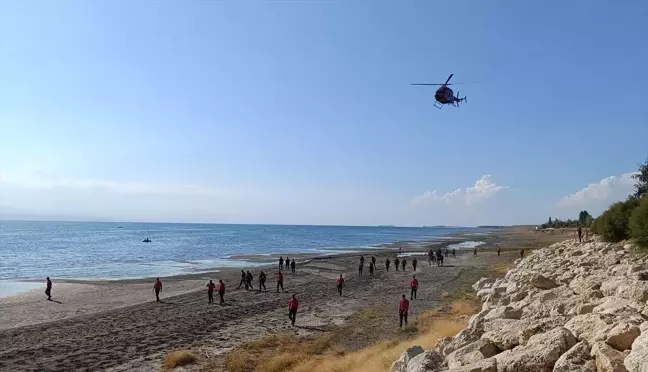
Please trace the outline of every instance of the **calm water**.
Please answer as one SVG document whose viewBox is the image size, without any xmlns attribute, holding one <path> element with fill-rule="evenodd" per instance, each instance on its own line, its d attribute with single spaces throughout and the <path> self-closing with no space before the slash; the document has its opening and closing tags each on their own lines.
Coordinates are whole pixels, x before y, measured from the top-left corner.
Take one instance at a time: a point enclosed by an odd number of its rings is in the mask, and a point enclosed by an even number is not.
<svg viewBox="0 0 648 372">
<path fill-rule="evenodd" d="M 288 255 L 300 252 L 324 252 L 342 249 L 355 250 L 389 242 L 442 239 L 442 235 L 463 231 L 470 232 L 479 230 L 467 228 L 420 228 L 374 227 L 244 225 L 119 223 L 59 222 L 22 222 L 2 221 L 0 232 L 0 279 L 41 279 L 46 276 L 59 278 L 94 279 L 101 278 L 112 279 L 163 276 L 194 273 L 225 266 L 251 266 L 248 262 L 228 258 L 237 255 L 268 255 L 277 254 Z M 147 244 L 140 242 L 148 236 L 153 242 Z"/>
</svg>

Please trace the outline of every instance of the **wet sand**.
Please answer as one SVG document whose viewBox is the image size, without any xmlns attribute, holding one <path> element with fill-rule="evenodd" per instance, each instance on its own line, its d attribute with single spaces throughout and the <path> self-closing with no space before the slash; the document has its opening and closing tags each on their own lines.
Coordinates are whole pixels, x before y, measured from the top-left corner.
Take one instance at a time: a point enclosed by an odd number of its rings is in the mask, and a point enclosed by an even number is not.
<svg viewBox="0 0 648 372">
<path fill-rule="evenodd" d="M 163 279 L 162 303 L 155 303 L 151 281 L 133 280 L 128 281 L 54 284 L 53 298 L 62 303 L 47 301 L 41 292 L 0 299 L 0 371 L 158 371 L 164 353 L 175 348 L 190 348 L 208 355 L 222 354 L 239 344 L 259 337 L 266 333 L 291 329 L 297 334 L 309 333 L 329 324 L 341 324 L 347 316 L 364 307 L 393 302 L 395 309 L 401 294 L 408 292 L 408 284 L 413 273 L 410 263 L 406 272 L 385 271 L 384 257 L 393 258 L 399 251 L 393 248 L 373 252 L 379 264 L 374 277 L 369 276 L 368 264 L 371 253 L 363 252 L 366 259 L 363 278 L 357 275 L 358 253 L 314 258 L 303 257 L 295 275 L 285 273 L 284 285 L 286 292 L 276 293 L 275 267 L 266 271 L 268 292 L 237 290 L 241 271 L 232 269 L 210 274 L 203 274 Z M 518 252 L 508 251 L 498 258 L 492 249 L 496 243 L 505 248 L 515 249 L 533 238 L 520 229 L 497 231 L 493 234 L 473 239 L 487 242 L 476 260 L 470 252 L 460 251 L 456 259 L 448 258 L 445 267 L 429 267 L 424 255 L 419 256 L 419 267 L 416 274 L 420 284 L 419 299 L 412 303 L 412 315 L 439 304 L 441 292 L 451 290 L 467 269 L 485 267 L 505 259 L 511 260 Z M 208 304 L 204 287 L 209 279 L 223 279 L 227 288 L 225 305 Z M 300 303 L 296 329 L 290 328 L 287 316 L 287 304 L 291 293 L 297 293 Z M 342 273 L 347 278 L 344 297 L 339 297 L 335 287 L 335 279 Z M 424 251 L 426 247 L 404 248 L 403 251 Z M 258 269 L 254 269 L 256 287 Z"/>
</svg>

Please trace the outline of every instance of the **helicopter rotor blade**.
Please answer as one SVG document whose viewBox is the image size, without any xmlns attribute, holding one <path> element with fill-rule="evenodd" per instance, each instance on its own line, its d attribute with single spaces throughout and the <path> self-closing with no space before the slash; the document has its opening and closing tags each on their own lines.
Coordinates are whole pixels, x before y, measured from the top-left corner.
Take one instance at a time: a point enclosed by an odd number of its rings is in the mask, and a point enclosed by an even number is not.
<svg viewBox="0 0 648 372">
<path fill-rule="evenodd" d="M 453 74 L 450 74 L 450 75 L 446 81 L 444 85 L 448 85 L 449 80 L 453 77 Z"/>
<path fill-rule="evenodd" d="M 441 84 L 425 83 L 413 83 L 409 85 L 426 86 L 442 86 L 446 84 Z"/>
</svg>

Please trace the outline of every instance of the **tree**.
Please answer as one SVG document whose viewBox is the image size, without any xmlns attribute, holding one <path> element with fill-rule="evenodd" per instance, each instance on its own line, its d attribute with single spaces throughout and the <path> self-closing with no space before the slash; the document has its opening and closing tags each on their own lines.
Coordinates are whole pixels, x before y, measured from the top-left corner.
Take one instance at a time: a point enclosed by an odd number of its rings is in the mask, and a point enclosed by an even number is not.
<svg viewBox="0 0 648 372">
<path fill-rule="evenodd" d="M 644 248 L 648 248 L 648 197 L 642 197 L 638 207 L 633 210 L 630 216 L 629 222 L 630 232 L 631 237 L 636 241 L 637 245 Z"/>
<path fill-rule="evenodd" d="M 588 216 L 591 221 L 591 217 L 589 214 L 586 210 L 579 212 L 579 217 L 578 221 L 581 226 L 587 226 Z"/>
<path fill-rule="evenodd" d="M 629 218 L 634 209 L 638 206 L 640 199 L 632 196 L 624 202 L 618 202 L 610 206 L 597 220 L 596 232 L 601 235 L 605 241 L 612 242 L 616 242 L 630 238 Z"/>
<path fill-rule="evenodd" d="M 632 176 L 636 181 L 636 183 L 634 187 L 635 191 L 634 196 L 641 197 L 648 194 L 648 158 L 644 163 L 639 166 L 638 172 Z"/>
</svg>

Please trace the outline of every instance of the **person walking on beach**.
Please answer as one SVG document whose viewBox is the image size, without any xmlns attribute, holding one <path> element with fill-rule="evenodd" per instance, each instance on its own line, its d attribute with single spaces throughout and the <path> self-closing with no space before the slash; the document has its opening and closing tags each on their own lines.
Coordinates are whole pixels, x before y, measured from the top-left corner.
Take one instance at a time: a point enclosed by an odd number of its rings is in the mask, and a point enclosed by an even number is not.
<svg viewBox="0 0 648 372">
<path fill-rule="evenodd" d="M 253 290 L 253 275 L 248 269 L 246 276 L 246 289 Z"/>
<path fill-rule="evenodd" d="M 342 291 L 345 282 L 342 274 L 339 275 L 341 276 L 337 279 L 336 284 L 338 292 L 340 297 L 342 296 Z"/>
<path fill-rule="evenodd" d="M 416 271 L 417 263 L 417 259 L 415 258 L 414 257 L 412 262 L 413 270 L 414 271 Z"/>
<path fill-rule="evenodd" d="M 162 290 L 162 283 L 159 278 L 157 278 L 153 288 L 156 296 L 156 302 L 160 302 L 159 295 Z"/>
<path fill-rule="evenodd" d="M 443 262 L 444 260 L 443 255 L 440 250 L 437 253 L 437 265 L 438 267 L 443 266 Z"/>
<path fill-rule="evenodd" d="M 582 242 L 582 230 L 581 226 L 578 226 L 577 231 L 579 244 L 580 243 Z"/>
<path fill-rule="evenodd" d="M 290 300 L 288 305 L 289 311 L 289 318 L 291 321 L 291 325 L 293 326 L 295 325 L 296 317 L 297 312 L 299 304 L 295 294 L 293 294 Z"/>
<path fill-rule="evenodd" d="M 51 292 L 52 287 L 52 283 L 49 277 L 47 277 L 46 280 L 46 288 L 45 293 L 48 297 L 48 301 L 52 301 Z"/>
<path fill-rule="evenodd" d="M 265 285 L 266 279 L 266 275 L 262 270 L 259 275 L 259 291 L 263 290 L 262 289 L 267 292 L 267 289 Z"/>
<path fill-rule="evenodd" d="M 371 256 L 371 260 L 374 266 L 375 268 L 376 266 L 376 258 L 373 256 Z"/>
<path fill-rule="evenodd" d="M 363 270 L 363 264 L 361 263 L 358 268 L 359 274 L 359 276 L 362 276 Z"/>
<path fill-rule="evenodd" d="M 220 305 L 223 305 L 225 302 L 224 303 L 225 286 L 222 280 L 219 280 L 218 291 L 220 299 Z"/>
<path fill-rule="evenodd" d="M 385 262 L 386 270 L 387 271 L 389 271 L 390 263 L 391 263 L 388 257 Z"/>
<path fill-rule="evenodd" d="M 360 264 L 363 265 L 364 265 L 364 263 L 365 259 L 363 255 L 361 255 L 360 258 Z"/>
<path fill-rule="evenodd" d="M 418 281 L 415 276 L 413 276 L 411 282 L 410 281 L 411 293 L 410 300 L 415 299 L 416 299 L 418 286 Z"/>
<path fill-rule="evenodd" d="M 454 247 L 452 250 L 452 254 L 453 258 L 456 258 L 456 250 Z"/>
<path fill-rule="evenodd" d="M 291 265 L 291 270 L 292 274 L 295 274 L 296 270 L 295 271 L 296 265 L 295 259 L 294 258 L 291 262 L 290 267 Z"/>
<path fill-rule="evenodd" d="M 499 245 L 497 245 L 497 252 L 498 258 L 501 254 L 501 249 Z"/>
<path fill-rule="evenodd" d="M 248 289 L 247 281 L 247 277 L 245 271 L 243 270 L 241 270 L 241 280 L 237 289 L 240 289 L 242 284 L 243 285 L 245 286 L 245 289 Z"/>
<path fill-rule="evenodd" d="M 211 279 L 208 284 L 205 286 L 209 289 L 207 290 L 208 294 L 208 303 L 212 303 L 214 302 L 213 293 L 216 286 Z"/>
<path fill-rule="evenodd" d="M 400 262 L 398 258 L 397 256 L 394 262 L 395 263 L 395 267 L 396 271 L 399 271 L 399 266 Z"/>
<path fill-rule="evenodd" d="M 475 257 L 476 259 L 477 255 L 477 247 L 474 247 L 473 250 L 473 257 Z"/>
<path fill-rule="evenodd" d="M 399 304 L 399 311 L 400 323 L 399 328 L 403 326 L 403 320 L 406 326 L 407 324 L 407 320 L 409 308 L 409 302 L 406 298 L 406 294 L 403 294 Z"/>
<path fill-rule="evenodd" d="M 434 253 L 431 248 L 428 252 L 428 261 L 430 267 L 432 263 L 435 259 Z"/>
<path fill-rule="evenodd" d="M 524 252 L 525 254 L 524 248 L 521 248 L 520 251 L 520 258 L 524 258 Z"/>
<path fill-rule="evenodd" d="M 279 271 L 276 278 L 277 278 L 277 293 L 279 293 L 279 288 L 281 288 L 281 292 L 285 291 L 284 290 L 283 285 L 283 275 L 281 271 Z"/>
<path fill-rule="evenodd" d="M 374 266 L 373 262 L 370 262 L 369 267 L 370 276 L 373 276 L 374 272 Z"/>
<path fill-rule="evenodd" d="M 284 260 L 282 256 L 280 256 L 279 263 L 279 270 L 283 270 Z"/>
<path fill-rule="evenodd" d="M 401 262 L 402 271 L 405 271 L 406 269 L 406 263 L 407 263 L 405 258 L 403 258 L 403 260 Z"/>
<path fill-rule="evenodd" d="M 290 259 L 287 257 L 286 256 L 285 264 L 284 268 L 287 270 L 289 270 L 290 263 Z"/>
</svg>

